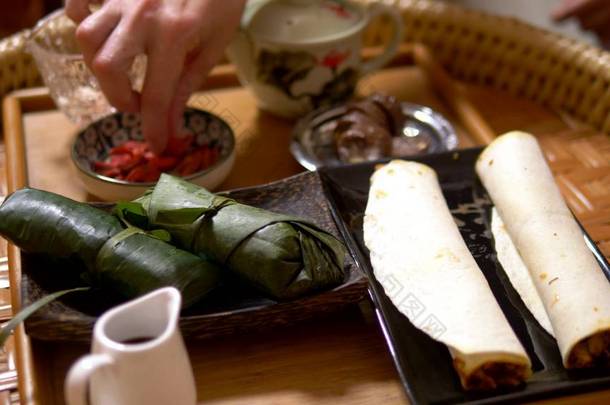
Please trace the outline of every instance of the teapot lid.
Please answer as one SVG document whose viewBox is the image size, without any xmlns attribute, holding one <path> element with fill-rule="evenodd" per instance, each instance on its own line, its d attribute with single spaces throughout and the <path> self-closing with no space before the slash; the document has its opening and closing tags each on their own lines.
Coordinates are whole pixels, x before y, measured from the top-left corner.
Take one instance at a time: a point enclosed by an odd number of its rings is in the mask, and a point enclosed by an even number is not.
<svg viewBox="0 0 610 405">
<path fill-rule="evenodd" d="M 362 21 L 363 16 L 359 9 L 346 1 L 338 0 L 276 0 L 272 1 L 258 1 L 248 15 L 248 21 L 243 26 L 254 37 L 272 42 L 293 43 L 308 43 L 326 40 L 349 31 Z"/>
</svg>

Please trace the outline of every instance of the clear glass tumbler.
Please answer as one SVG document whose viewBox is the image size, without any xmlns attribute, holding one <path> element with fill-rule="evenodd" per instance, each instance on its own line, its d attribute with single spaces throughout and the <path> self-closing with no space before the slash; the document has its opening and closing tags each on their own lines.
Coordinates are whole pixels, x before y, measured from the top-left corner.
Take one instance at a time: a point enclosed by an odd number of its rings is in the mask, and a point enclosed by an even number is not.
<svg viewBox="0 0 610 405">
<path fill-rule="evenodd" d="M 115 111 L 103 94 L 96 79 L 86 65 L 75 37 L 76 26 L 61 9 L 40 20 L 31 32 L 27 42 L 28 51 L 32 54 L 44 81 L 58 108 L 72 121 L 80 127 L 84 126 L 97 119 Z M 130 74 L 134 88 L 141 88 L 141 83 L 145 66 L 145 59 L 138 57 L 132 67 Z"/>
</svg>

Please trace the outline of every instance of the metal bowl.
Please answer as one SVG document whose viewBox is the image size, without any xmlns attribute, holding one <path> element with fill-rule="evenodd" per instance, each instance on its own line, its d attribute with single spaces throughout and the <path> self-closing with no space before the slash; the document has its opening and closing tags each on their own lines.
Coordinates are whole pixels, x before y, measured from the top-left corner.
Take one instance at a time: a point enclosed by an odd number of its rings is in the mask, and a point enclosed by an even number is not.
<svg viewBox="0 0 610 405">
<path fill-rule="evenodd" d="M 426 106 L 405 102 L 400 102 L 402 115 L 401 132 L 393 136 L 403 136 L 406 140 L 405 144 L 412 153 L 398 155 L 392 157 L 404 157 L 449 151 L 457 148 L 458 142 L 457 135 L 452 125 L 439 113 Z M 322 166 L 338 166 L 346 164 L 339 159 L 336 150 L 335 139 L 320 130 L 327 123 L 337 119 L 348 111 L 346 106 L 335 106 L 316 110 L 299 120 L 294 128 L 290 151 L 299 163 L 308 170 L 313 171 Z"/>
</svg>

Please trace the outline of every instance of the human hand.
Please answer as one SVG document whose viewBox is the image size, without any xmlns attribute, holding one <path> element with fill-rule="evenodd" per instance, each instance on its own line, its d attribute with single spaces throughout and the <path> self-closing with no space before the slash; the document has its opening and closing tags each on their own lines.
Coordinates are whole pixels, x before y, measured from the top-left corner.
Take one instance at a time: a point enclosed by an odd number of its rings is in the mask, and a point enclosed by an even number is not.
<svg viewBox="0 0 610 405">
<path fill-rule="evenodd" d="M 65 10 L 67 15 L 78 24 L 76 36 L 82 50 L 85 62 L 98 79 L 101 88 L 111 104 L 121 111 L 141 113 L 143 134 L 154 152 L 159 153 L 164 150 L 169 136 L 176 135 L 181 125 L 184 107 L 191 93 L 201 85 L 206 75 L 222 56 L 238 25 L 246 0 L 106 0 L 98 11 L 91 13 L 88 6 L 93 0 L 66 0 Z M 141 54 L 147 55 L 146 75 L 141 95 L 132 90 L 128 73 L 135 57 Z"/>
<path fill-rule="evenodd" d="M 583 29 L 592 31 L 597 35 L 604 46 L 606 47 L 610 46 L 610 0 L 563 0 L 557 8 L 552 13 L 552 18 L 556 21 L 563 21 L 572 17 L 576 18 Z"/>
</svg>

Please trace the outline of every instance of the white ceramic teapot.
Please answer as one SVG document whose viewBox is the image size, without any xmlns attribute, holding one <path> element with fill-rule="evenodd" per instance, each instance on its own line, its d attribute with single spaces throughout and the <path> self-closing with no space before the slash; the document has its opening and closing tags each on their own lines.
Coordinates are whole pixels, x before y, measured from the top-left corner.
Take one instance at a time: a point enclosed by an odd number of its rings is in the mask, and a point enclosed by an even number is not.
<svg viewBox="0 0 610 405">
<path fill-rule="evenodd" d="M 365 5 L 350 1 L 330 0 L 257 0 L 249 2 L 242 20 L 241 30 L 229 47 L 227 53 L 229 58 L 237 67 L 240 80 L 254 92 L 260 108 L 286 117 L 296 117 L 320 106 L 329 105 L 345 100 L 352 94 L 359 77 L 383 66 L 394 56 L 402 39 L 403 27 L 401 16 L 397 10 L 381 3 L 371 3 Z M 363 62 L 361 56 L 363 32 L 371 20 L 380 15 L 387 16 L 394 27 L 394 34 L 384 53 L 372 60 Z"/>
</svg>

